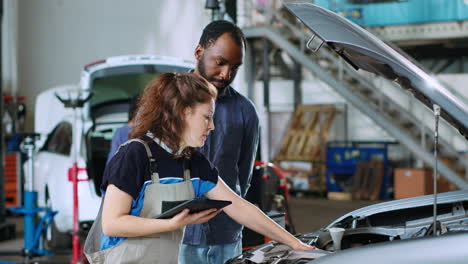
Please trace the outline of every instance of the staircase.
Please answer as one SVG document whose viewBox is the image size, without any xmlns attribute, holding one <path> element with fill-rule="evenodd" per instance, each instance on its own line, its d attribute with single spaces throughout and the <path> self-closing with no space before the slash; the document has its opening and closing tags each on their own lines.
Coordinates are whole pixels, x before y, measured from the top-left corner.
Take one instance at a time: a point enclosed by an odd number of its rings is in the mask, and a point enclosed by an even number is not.
<svg viewBox="0 0 468 264">
<path fill-rule="evenodd" d="M 272 51 L 277 55 L 279 50 L 286 52 L 289 56 L 327 84 L 354 106 L 394 137 L 418 158 L 433 167 L 435 163 L 432 151 L 433 147 L 434 119 L 432 112 L 410 94 L 393 83 L 387 80 L 366 72 L 357 71 L 346 63 L 334 52 L 324 45 L 316 51 L 312 52 L 305 48 L 305 43 L 314 34 L 285 11 L 285 13 L 268 11 L 265 26 L 244 26 L 243 30 L 245 35 L 254 46 L 257 40 L 267 39 L 276 47 Z M 453 163 L 462 168 L 466 165 L 466 158 L 458 152 L 466 152 L 468 148 L 467 140 L 455 129 L 444 121 L 439 123 L 439 156 L 449 157 Z M 453 170 L 439 160 L 438 167 L 441 175 L 461 189 L 468 189 L 468 183 Z M 284 70 L 286 63 L 281 61 L 281 56 L 275 56 L 276 64 Z"/>
</svg>

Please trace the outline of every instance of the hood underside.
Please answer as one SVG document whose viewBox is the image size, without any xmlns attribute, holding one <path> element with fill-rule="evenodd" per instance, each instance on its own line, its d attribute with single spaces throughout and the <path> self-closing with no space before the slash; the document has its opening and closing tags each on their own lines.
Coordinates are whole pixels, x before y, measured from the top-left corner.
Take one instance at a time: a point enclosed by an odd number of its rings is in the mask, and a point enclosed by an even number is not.
<svg viewBox="0 0 468 264">
<path fill-rule="evenodd" d="M 468 106 L 457 98 L 438 81 L 388 45 L 367 31 L 348 20 L 328 10 L 306 2 L 284 2 L 286 8 L 307 26 L 312 32 L 356 69 L 367 71 L 386 78 L 397 83 L 403 88 L 408 90 L 420 101 L 432 110 L 434 104 L 441 107 L 441 116 L 458 130 L 466 139 L 468 135 Z"/>
</svg>

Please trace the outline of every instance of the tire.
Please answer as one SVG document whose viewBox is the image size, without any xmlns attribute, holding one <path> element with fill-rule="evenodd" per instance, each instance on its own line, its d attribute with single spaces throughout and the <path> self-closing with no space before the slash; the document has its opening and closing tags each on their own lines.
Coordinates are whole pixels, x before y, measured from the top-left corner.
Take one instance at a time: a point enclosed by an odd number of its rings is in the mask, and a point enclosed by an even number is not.
<svg viewBox="0 0 468 264">
<path fill-rule="evenodd" d="M 48 229 L 45 235 L 44 240 L 45 247 L 47 250 L 54 251 L 60 249 L 71 249 L 72 245 L 72 240 L 71 233 L 67 232 L 61 232 L 57 227 L 54 219 Z M 45 194 L 45 198 L 47 207 L 52 208 L 51 203 L 49 192 L 46 186 Z"/>
</svg>

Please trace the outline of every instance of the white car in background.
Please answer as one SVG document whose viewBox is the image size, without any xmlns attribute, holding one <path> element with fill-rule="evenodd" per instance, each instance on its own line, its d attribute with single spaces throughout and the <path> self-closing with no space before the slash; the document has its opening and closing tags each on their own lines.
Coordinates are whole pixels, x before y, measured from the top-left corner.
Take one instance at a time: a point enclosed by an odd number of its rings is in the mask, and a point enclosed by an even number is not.
<svg viewBox="0 0 468 264">
<path fill-rule="evenodd" d="M 72 154 L 74 147 L 72 142 L 77 142 L 77 164 L 81 169 L 79 178 L 86 178 L 90 180 L 78 182 L 79 219 L 82 230 L 86 230 L 95 219 L 101 202 L 99 185 L 100 186 L 112 137 L 116 129 L 128 121 L 128 111 L 131 98 L 141 93 L 148 82 L 160 74 L 166 72 L 187 72 L 194 67 L 192 62 L 176 58 L 155 56 L 138 55 L 113 57 L 88 64 L 83 69 L 79 86 L 63 86 L 50 89 L 41 93 L 36 99 L 35 114 L 35 132 L 40 134 L 41 138 L 36 143 L 35 170 L 35 189 L 38 193 L 38 206 L 44 207 L 49 206 L 54 210 L 58 212 L 54 219 L 51 230 L 47 238 L 49 247 L 69 247 L 71 243 L 70 234 L 72 229 L 73 211 L 73 197 L 72 184 L 68 179 L 68 170 L 73 162 Z M 77 94 L 78 89 L 84 93 L 91 91 L 93 95 L 89 101 L 79 111 L 78 120 L 75 126 L 73 120 L 73 110 L 65 107 L 57 98 L 56 94 L 65 99 Z"/>
</svg>

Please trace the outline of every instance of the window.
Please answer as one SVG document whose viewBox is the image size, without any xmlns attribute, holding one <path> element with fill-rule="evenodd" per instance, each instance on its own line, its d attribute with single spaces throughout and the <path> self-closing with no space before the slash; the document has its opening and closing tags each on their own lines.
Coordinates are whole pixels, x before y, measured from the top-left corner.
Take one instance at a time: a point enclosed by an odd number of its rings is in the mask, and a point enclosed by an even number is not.
<svg viewBox="0 0 468 264">
<path fill-rule="evenodd" d="M 49 135 L 44 146 L 41 150 L 64 155 L 70 155 L 72 142 L 72 125 L 67 122 L 60 122 Z"/>
</svg>

